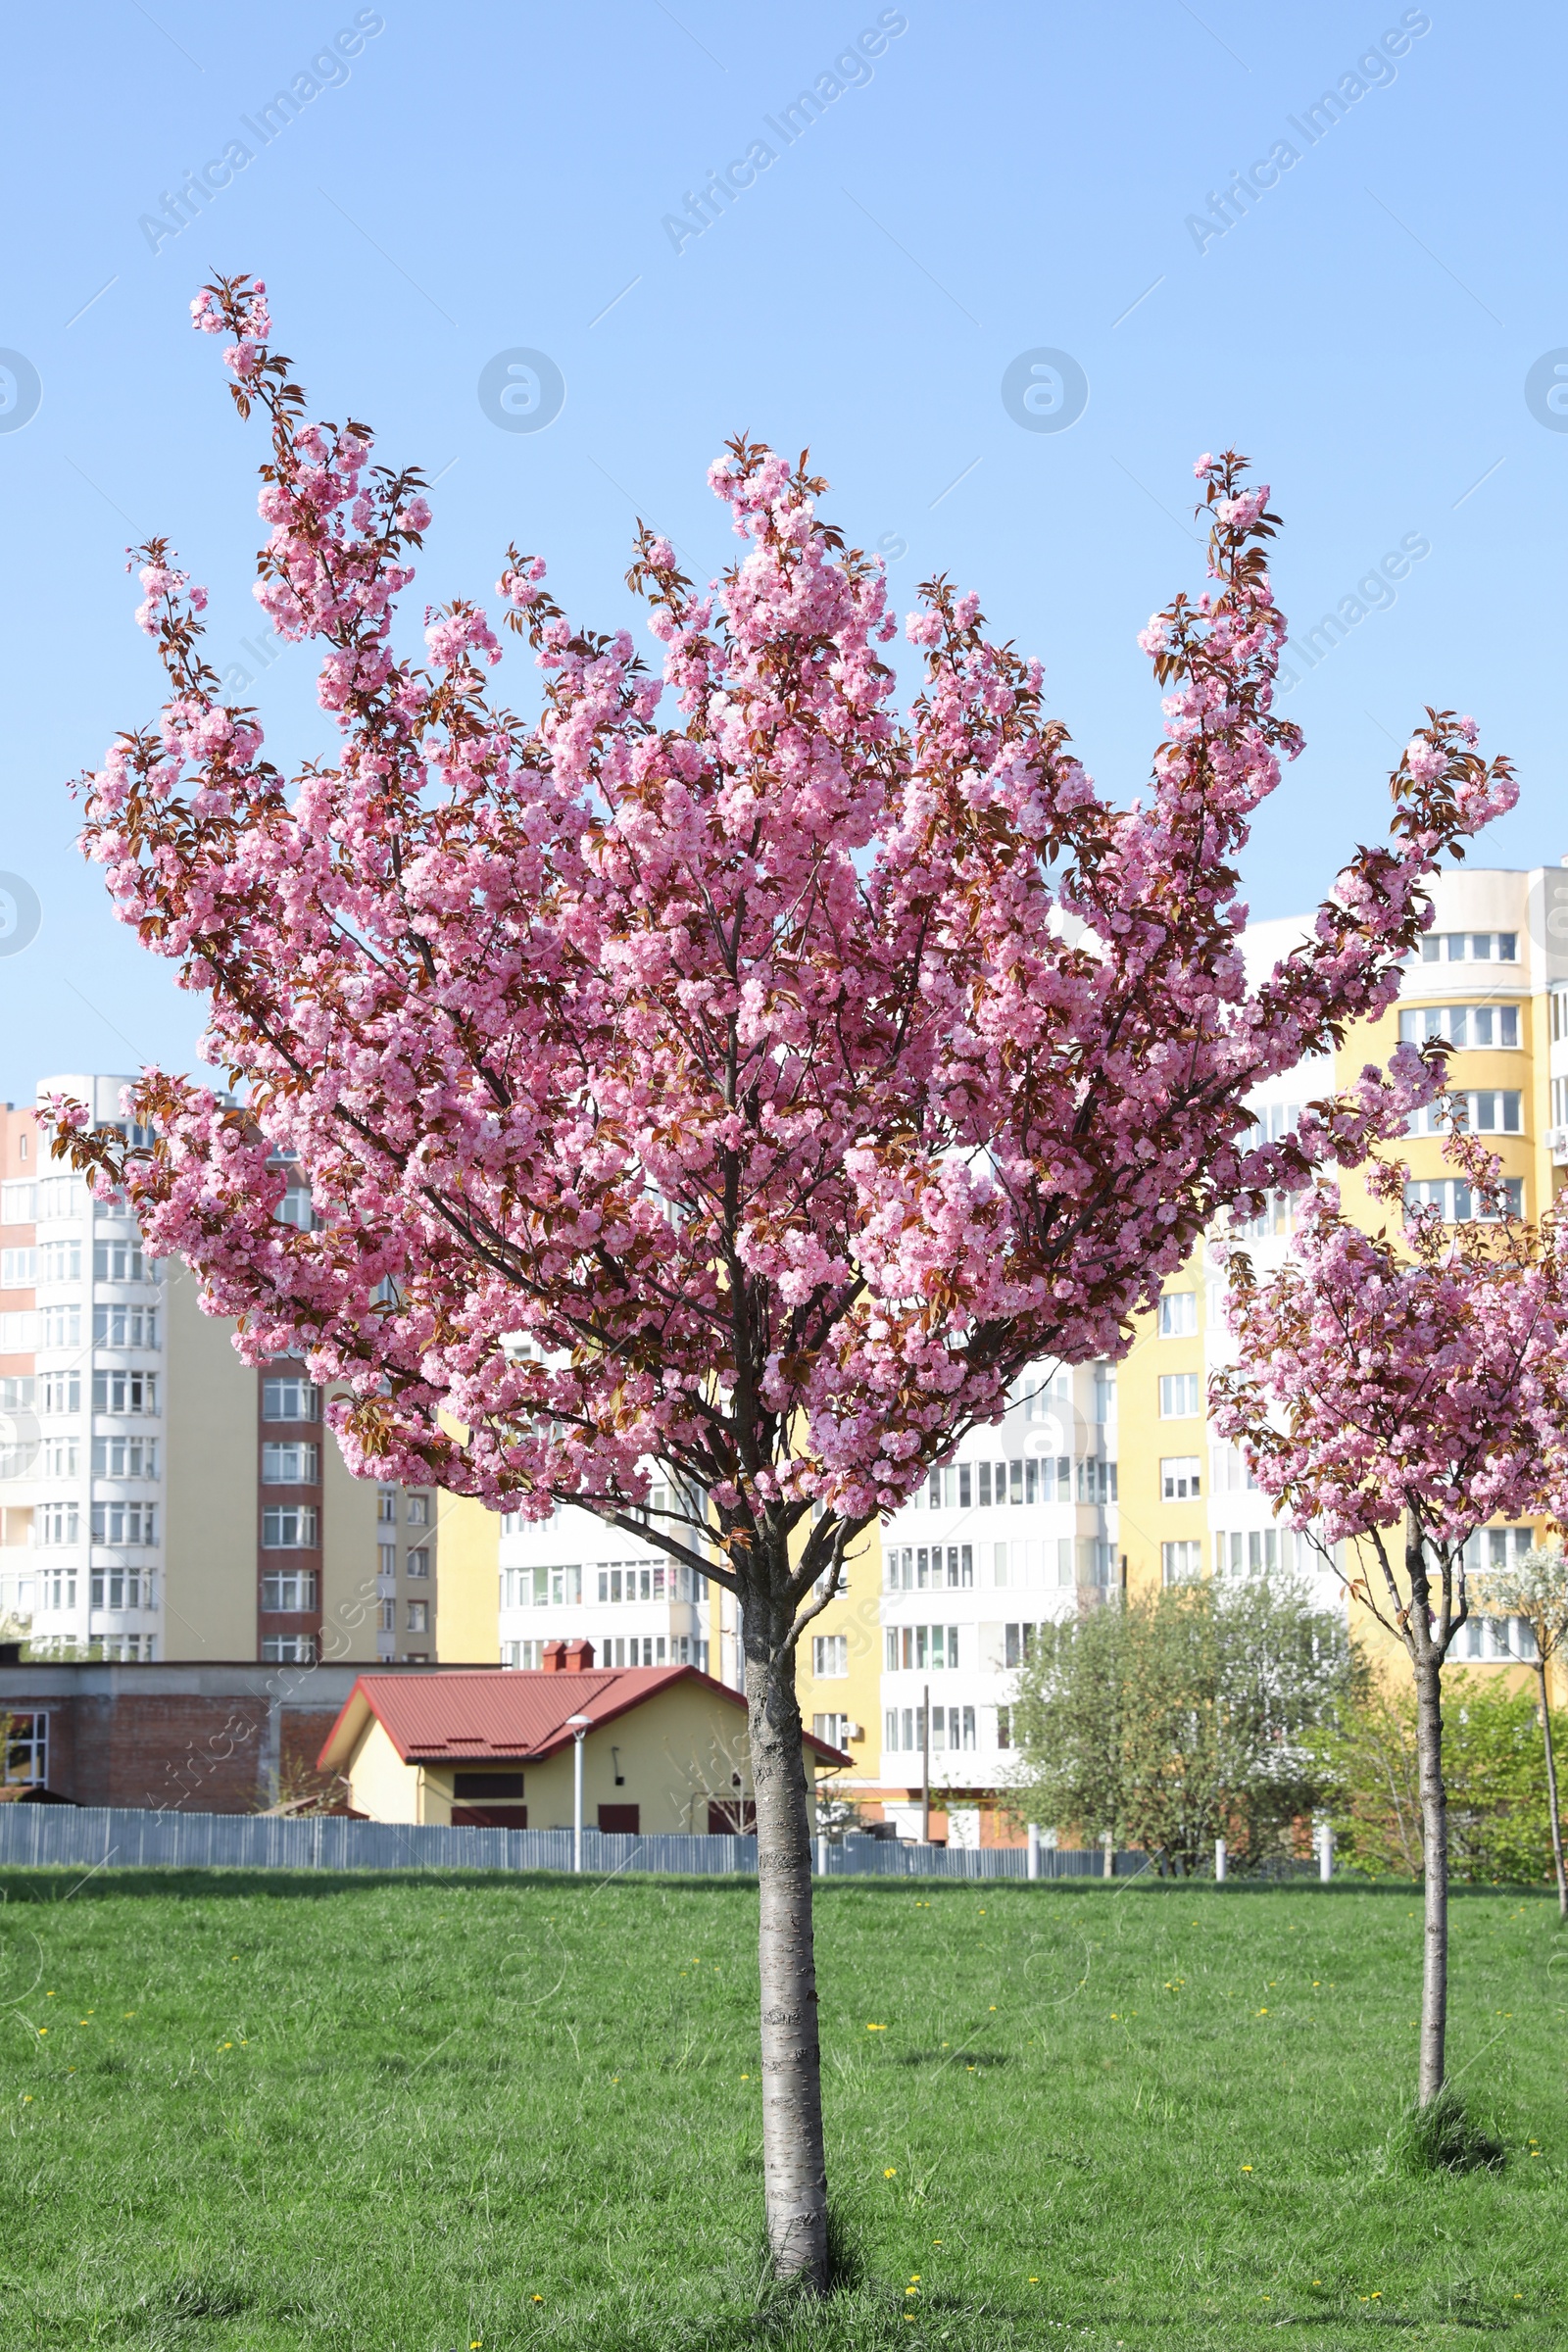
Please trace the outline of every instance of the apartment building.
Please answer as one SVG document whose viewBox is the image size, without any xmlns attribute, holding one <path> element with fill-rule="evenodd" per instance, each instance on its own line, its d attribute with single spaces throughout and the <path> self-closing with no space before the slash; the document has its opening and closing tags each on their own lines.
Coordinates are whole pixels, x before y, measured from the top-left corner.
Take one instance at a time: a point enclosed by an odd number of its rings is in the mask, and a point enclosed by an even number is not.
<svg viewBox="0 0 1568 2352">
<path fill-rule="evenodd" d="M 153 1261 L 123 1202 L 95 1200 L 82 1179 L 40 1158 L 34 1111 L 5 1106 L 0 1117 L 0 1615 L 25 1629 L 33 1655 L 133 1662 L 214 1660 L 309 1665 L 320 1658 L 430 1664 L 484 1630 L 457 1600 L 443 1652 L 438 1560 L 443 1495 L 350 1478 L 322 1421 L 322 1397 L 296 1358 L 248 1367 L 231 1347 L 232 1326 L 200 1313 L 197 1280 L 180 1260 Z M 38 1098 L 58 1092 L 87 1102 L 97 1123 L 122 1125 L 122 1076 L 75 1073 L 41 1081 Z M 307 1192 L 288 1190 L 279 1215 L 307 1228 L 312 1211 Z"/>
<path fill-rule="evenodd" d="M 1398 1003 L 1379 1022 L 1356 1024 L 1339 1053 L 1299 1066 L 1260 1091 L 1253 1103 L 1260 1133 L 1276 1138 L 1294 1128 L 1305 1103 L 1352 1081 L 1367 1062 L 1386 1063 L 1396 1043 L 1442 1036 L 1450 1042 L 1449 1088 L 1464 1099 L 1469 1126 L 1496 1152 L 1515 1205 L 1531 1216 L 1550 1205 L 1568 1167 L 1568 869 L 1457 869 L 1434 880 L 1435 923 L 1404 969 Z M 1234 1353 L 1224 1320 L 1224 1271 L 1214 1235 L 1167 1285 L 1155 1312 L 1143 1319 L 1120 1372 L 1123 1441 L 1121 1539 L 1133 1591 L 1208 1574 L 1224 1576 L 1296 1568 L 1339 1606 L 1343 1590 L 1306 1532 L 1274 1515 L 1237 1451 L 1217 1439 L 1205 1417 L 1208 1380 Z M 1470 1217 L 1469 1188 L 1443 1163 L 1441 1125 L 1430 1111 L 1419 1114 L 1403 1144 L 1413 1200 L 1438 1203 L 1447 1219 Z M 1261 1276 L 1276 1271 L 1291 1249 L 1297 1201 L 1281 1193 L 1242 1236 Z M 1520 1632 L 1477 1617 L 1460 1634 L 1460 1661 L 1500 1664 L 1520 1656 Z M 1305 933 L 1303 918 L 1253 924 L 1243 943 L 1254 977 Z M 1540 1532 L 1530 1524 L 1494 1524 L 1472 1539 L 1472 1566 L 1498 1564 L 1525 1549 Z M 1390 1213 L 1352 1171 L 1340 1179 L 1348 1212 L 1377 1228 Z"/>
<path fill-rule="evenodd" d="M 975 1436 L 879 1529 L 868 1529 L 848 1558 L 846 1588 L 813 1618 L 803 1639 L 797 1680 L 805 1724 L 818 1738 L 852 1754 L 854 1765 L 820 1791 L 914 1831 L 933 1807 L 938 1834 L 978 1845 L 1016 1835 L 997 1797 L 1009 1779 L 1009 1716 L 1018 1671 L 1039 1625 L 1095 1604 L 1120 1586 L 1115 1368 L 1102 1363 L 1070 1369 L 1048 1364 L 1016 1384 L 1004 1422 Z M 587 1640 L 604 1668 L 694 1663 L 736 1690 L 744 1683 L 735 1602 L 718 1585 L 569 1505 L 538 1523 L 456 1503 L 451 1524 L 475 1561 L 492 1544 L 501 1657 L 509 1667 L 538 1667 L 547 1641 Z"/>
<path fill-rule="evenodd" d="M 514 1511 L 495 1520 L 501 1663 L 537 1670 L 547 1641 L 588 1639 L 598 1666 L 605 1669 L 689 1664 L 737 1690 L 742 1683 L 733 1603 L 708 1577 L 573 1506 L 562 1506 L 546 1521 L 532 1523 Z M 656 1508 L 663 1498 L 663 1490 L 655 1490 Z M 460 1506 L 460 1517 L 478 1506 Z"/>
</svg>

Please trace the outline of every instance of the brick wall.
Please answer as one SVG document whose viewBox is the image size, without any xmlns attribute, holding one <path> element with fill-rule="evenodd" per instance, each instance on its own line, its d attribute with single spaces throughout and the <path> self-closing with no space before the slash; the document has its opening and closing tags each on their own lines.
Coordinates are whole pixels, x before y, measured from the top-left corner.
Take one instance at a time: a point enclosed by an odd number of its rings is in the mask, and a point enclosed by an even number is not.
<svg viewBox="0 0 1568 2352">
<path fill-rule="evenodd" d="M 276 1779 L 294 1795 L 328 1784 L 316 1773 L 316 1759 L 359 1674 L 356 1665 L 268 1669 L 249 1662 L 225 1667 L 92 1663 L 0 1666 L 0 1715 L 47 1713 L 49 1720 L 48 1785 L 52 1792 L 84 1805 L 215 1812 L 251 1812 L 270 1800 Z"/>
</svg>

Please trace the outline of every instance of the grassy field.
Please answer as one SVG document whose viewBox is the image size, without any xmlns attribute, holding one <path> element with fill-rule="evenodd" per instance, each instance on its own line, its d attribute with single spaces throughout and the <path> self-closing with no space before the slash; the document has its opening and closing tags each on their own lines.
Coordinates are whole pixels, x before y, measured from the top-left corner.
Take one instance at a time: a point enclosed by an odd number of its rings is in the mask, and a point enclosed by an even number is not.
<svg viewBox="0 0 1568 2352">
<path fill-rule="evenodd" d="M 846 2282 L 826 2308 L 793 2309 L 762 2282 L 753 1891 L 743 1884 L 105 1875 L 0 1874 L 0 1983 L 6 2007 L 0 2095 L 0 2340 L 6 2352 L 94 2346 L 509 2352 L 509 2347 L 951 2346 L 1345 2346 L 1363 2342 L 1568 2344 L 1568 1939 L 1540 1896 L 1471 1895 L 1455 1901 L 1452 2066 L 1508 2147 L 1502 2173 L 1413 2180 L 1387 2164 L 1387 2138 L 1413 2078 L 1420 1917 L 1408 1892 L 1158 1886 L 828 1885 L 818 1906 L 831 2166 Z"/>
</svg>

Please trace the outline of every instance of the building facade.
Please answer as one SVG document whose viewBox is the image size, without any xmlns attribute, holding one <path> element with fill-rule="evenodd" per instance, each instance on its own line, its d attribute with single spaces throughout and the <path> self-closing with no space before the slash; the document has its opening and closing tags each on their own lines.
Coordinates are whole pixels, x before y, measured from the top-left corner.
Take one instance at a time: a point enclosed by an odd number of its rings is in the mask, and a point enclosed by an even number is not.
<svg viewBox="0 0 1568 2352">
<path fill-rule="evenodd" d="M 447 1498 L 434 1491 L 351 1479 L 322 1421 L 323 1398 L 297 1358 L 249 1367 L 232 1348 L 233 1325 L 201 1313 L 198 1282 L 181 1260 L 152 1260 L 123 1202 L 95 1200 L 83 1179 L 39 1156 L 39 1137 L 32 1109 L 0 1110 L 0 1618 L 26 1636 L 32 1655 L 137 1663 L 252 1659 L 270 1665 L 307 1665 L 320 1658 L 430 1664 L 491 1629 L 478 1662 L 494 1659 L 494 1617 L 454 1601 L 450 1636 L 443 1645 L 439 1555 Z M 58 1093 L 86 1102 L 96 1123 L 122 1125 L 122 1075 L 68 1074 L 40 1082 L 39 1099 Z M 313 1212 L 303 1188 L 289 1189 L 279 1215 L 305 1225 Z"/>
<path fill-rule="evenodd" d="M 1441 1036 L 1450 1044 L 1448 1089 L 1463 1100 L 1468 1126 L 1496 1152 L 1515 1207 L 1533 1217 L 1551 1205 L 1568 1167 L 1568 868 L 1458 869 L 1433 879 L 1434 925 L 1404 968 L 1398 1002 L 1379 1022 L 1355 1024 L 1340 1053 L 1299 1066 L 1260 1091 L 1253 1103 L 1260 1133 L 1276 1138 L 1294 1128 L 1304 1104 L 1353 1082 L 1368 1061 L 1386 1065 L 1396 1044 Z M 1343 1589 L 1306 1532 L 1275 1518 L 1237 1451 L 1218 1439 L 1205 1418 L 1208 1378 L 1235 1356 L 1224 1316 L 1225 1276 L 1216 1233 L 1167 1285 L 1156 1312 L 1142 1319 L 1120 1372 L 1124 1459 L 1121 1532 L 1130 1589 L 1139 1591 L 1200 1575 L 1232 1576 L 1293 1569 L 1314 1583 L 1321 1598 L 1343 1606 Z M 1449 1220 L 1471 1216 L 1469 1189 L 1444 1164 L 1441 1122 L 1431 1110 L 1419 1113 L 1402 1145 L 1414 1201 L 1437 1203 Z M 1241 1236 L 1261 1277 L 1277 1271 L 1291 1249 L 1297 1202 L 1281 1193 Z M 1522 1630 L 1477 1616 L 1460 1633 L 1457 1663 L 1507 1666 L 1521 1656 Z M 1472 1539 L 1471 1565 L 1479 1569 L 1512 1559 L 1539 1537 L 1538 1525 L 1494 1523 Z M 1306 932 L 1295 918 L 1252 925 L 1243 941 L 1253 979 Z M 1390 1213 L 1352 1170 L 1338 1179 L 1346 1211 L 1374 1230 Z M 1376 1655 L 1384 1640 L 1362 1613 L 1354 1629 Z"/>
</svg>

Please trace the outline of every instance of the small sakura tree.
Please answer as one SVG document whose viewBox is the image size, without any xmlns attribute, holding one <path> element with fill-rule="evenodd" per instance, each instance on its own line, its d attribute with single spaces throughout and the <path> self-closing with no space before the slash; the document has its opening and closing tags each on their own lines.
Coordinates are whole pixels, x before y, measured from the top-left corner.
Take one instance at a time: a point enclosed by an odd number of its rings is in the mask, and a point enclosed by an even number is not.
<svg viewBox="0 0 1568 2352">
<path fill-rule="evenodd" d="M 1560 1915 L 1568 1920 L 1568 1880 L 1565 1869 L 1551 1716 L 1548 1675 L 1552 1660 L 1568 1651 L 1568 1559 L 1560 1545 L 1537 1545 L 1512 1566 L 1487 1574 L 1481 1592 L 1487 1606 L 1502 1616 L 1521 1619 L 1530 1629 L 1539 1687 L 1553 1858 Z"/>
<path fill-rule="evenodd" d="M 1535 1224 L 1511 1214 L 1495 1161 L 1463 1134 L 1450 1134 L 1445 1149 L 1479 1214 L 1446 1226 L 1435 1205 L 1408 1210 L 1394 1231 L 1362 1232 L 1344 1215 L 1332 1191 L 1319 1188 L 1308 1200 L 1291 1263 L 1261 1288 L 1244 1252 L 1232 1259 L 1229 1314 L 1241 1360 L 1213 1383 L 1212 1411 L 1220 1432 L 1242 1445 L 1261 1488 L 1325 1548 L 1346 1540 L 1360 1563 L 1346 1580 L 1350 1592 L 1407 1650 L 1415 1682 L 1425 1900 L 1424 1965 L 1417 2108 L 1427 2108 L 1445 2089 L 1447 1952 L 1447 1828 L 1442 1754 L 1442 1668 L 1470 1610 L 1463 1547 L 1490 1519 L 1568 1510 L 1568 1227 L 1551 1214 Z M 1375 1165 L 1373 1191 L 1398 1203 L 1409 1171 L 1389 1160 Z"/>
<path fill-rule="evenodd" d="M 256 713 L 225 705 L 201 650 L 202 602 L 160 540 L 143 549 L 141 622 L 159 645 L 172 690 L 158 726 L 122 735 L 85 785 L 85 839 L 122 917 L 208 1001 L 207 1059 L 229 1068 L 244 1102 L 150 1070 L 134 1101 L 156 1143 L 133 1150 L 62 1104 L 56 1149 L 127 1194 L 154 1250 L 184 1252 L 248 1357 L 303 1349 L 353 1470 L 426 1481 L 539 1519 L 568 1501 L 712 1576 L 737 1603 L 758 1814 L 766 2219 L 778 2270 L 822 2284 L 828 2246 L 808 1835 L 795 1654 L 861 1529 L 900 1504 L 1034 1362 L 1111 1354 L 1218 1210 L 1364 1146 L 1437 1082 L 1419 1055 L 1324 1105 L 1297 1139 L 1250 1149 L 1249 1092 L 1387 1004 L 1429 910 L 1422 876 L 1514 793 L 1506 762 L 1481 760 L 1472 722 L 1433 711 L 1395 773 L 1390 842 L 1355 854 L 1303 944 L 1250 989 L 1235 858 L 1298 732 L 1271 709 L 1283 621 L 1262 555 L 1275 521 L 1234 452 L 1197 466 L 1211 523 L 1209 591 L 1176 599 L 1144 633 L 1167 710 L 1147 798 L 1121 809 L 1098 792 L 1042 701 L 1040 666 L 985 637 L 976 597 L 932 579 L 906 628 L 926 672 L 906 717 L 881 651 L 896 631 L 882 571 L 818 515 L 819 480 L 745 439 L 710 470 L 744 550 L 720 583 L 695 590 L 662 536 L 643 527 L 629 579 L 663 649 L 662 679 L 645 672 L 628 634 L 577 628 L 549 596 L 543 562 L 510 551 L 497 593 L 543 673 L 542 710 L 529 720 L 490 697 L 501 647 L 480 605 L 462 598 L 427 615 L 423 664 L 393 641 L 394 612 L 430 515 L 418 473 L 373 466 L 367 427 L 307 422 L 289 362 L 271 350 L 264 288 L 236 279 L 205 290 L 195 323 L 227 335 L 236 405 L 270 421 L 258 598 L 285 636 L 316 640 L 336 750 L 287 783 L 266 760 Z M 311 1189 L 311 1230 L 278 1219 L 285 1181 Z"/>
</svg>

